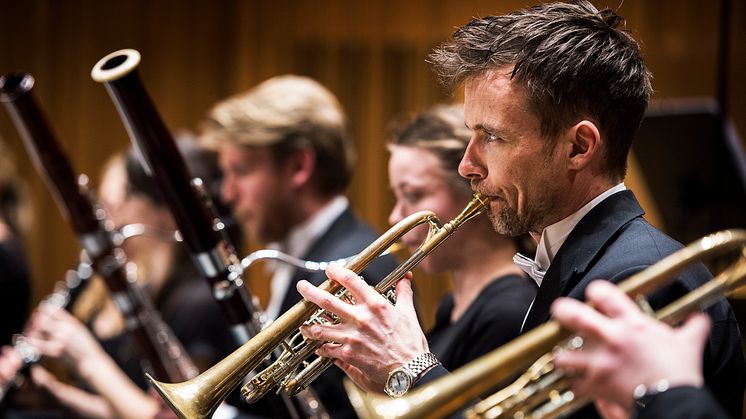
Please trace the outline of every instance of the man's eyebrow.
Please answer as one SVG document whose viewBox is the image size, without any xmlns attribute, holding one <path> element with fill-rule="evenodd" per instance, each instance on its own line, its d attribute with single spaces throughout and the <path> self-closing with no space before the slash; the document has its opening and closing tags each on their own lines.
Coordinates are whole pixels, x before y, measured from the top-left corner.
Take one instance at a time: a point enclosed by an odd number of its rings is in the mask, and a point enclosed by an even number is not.
<svg viewBox="0 0 746 419">
<path fill-rule="evenodd" d="M 492 132 L 496 129 L 494 128 L 484 124 L 485 123 L 480 123 L 476 124 L 473 128 L 468 126 L 469 125 L 465 123 L 464 125 L 469 129 L 473 131 L 481 131 Z"/>
<path fill-rule="evenodd" d="M 484 122 L 481 122 L 474 125 L 474 127 L 470 127 L 464 120 L 465 127 L 471 131 L 479 131 L 498 135 L 504 132 L 496 127 Z"/>
</svg>

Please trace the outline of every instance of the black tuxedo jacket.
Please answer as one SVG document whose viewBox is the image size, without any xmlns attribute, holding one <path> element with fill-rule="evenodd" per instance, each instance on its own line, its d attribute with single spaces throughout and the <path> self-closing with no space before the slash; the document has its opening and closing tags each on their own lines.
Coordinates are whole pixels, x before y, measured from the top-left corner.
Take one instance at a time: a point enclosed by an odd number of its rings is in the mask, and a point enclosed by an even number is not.
<svg viewBox="0 0 746 419">
<path fill-rule="evenodd" d="M 707 390 L 702 388 L 688 387 L 676 387 L 654 396 L 646 403 L 644 407 L 637 409 L 633 417 L 639 419 L 657 419 L 661 418 L 674 419 L 727 419 L 729 417 L 722 409 Z"/>
<path fill-rule="evenodd" d="M 351 210 L 347 209 L 334 221 L 330 227 L 310 248 L 302 258 L 306 260 L 319 261 L 326 261 L 339 259 L 357 254 L 375 240 L 379 236 L 370 227 L 354 215 Z M 341 418 L 356 417 L 347 397 L 342 384 L 344 373 L 333 365 L 312 384 L 313 389 L 318 394 L 332 418 Z M 303 278 L 315 285 L 319 285 L 327 279 L 323 272 L 312 273 L 298 270 L 293 275 L 287 292 L 280 309 L 280 314 L 285 312 L 302 298 L 296 289 L 295 284 Z M 394 258 L 390 256 L 384 256 L 378 258 L 364 269 L 361 274 L 366 281 L 374 285 L 397 267 Z"/>
<path fill-rule="evenodd" d="M 644 213 L 632 192 L 627 190 L 613 194 L 591 210 L 576 226 L 565 241 L 550 265 L 523 327 L 524 332 L 548 320 L 550 305 L 557 297 L 566 296 L 583 300 L 586 286 L 593 280 L 602 279 L 617 283 L 652 265 L 666 256 L 680 249 L 682 245 L 659 231 L 642 218 Z M 718 400 L 732 416 L 740 418 L 746 381 L 746 372 L 741 345 L 741 337 L 735 317 L 727 301 L 723 299 L 709 308 L 706 313 L 712 318 L 712 330 L 705 350 L 704 369 L 706 384 Z M 712 276 L 702 264 L 697 264 L 679 275 L 672 284 L 655 292 L 648 300 L 653 308 L 660 308 L 709 280 Z"/>
<path fill-rule="evenodd" d="M 349 208 L 338 217 L 321 237 L 313 243 L 302 259 L 313 261 L 327 261 L 339 259 L 355 255 L 364 249 L 380 235 L 375 232 L 365 223 L 355 216 Z M 303 298 L 297 291 L 295 285 L 299 281 L 304 279 L 317 286 L 324 282 L 327 278 L 323 272 L 308 272 L 300 270 L 296 270 L 293 275 L 287 292 L 283 300 L 279 313 L 282 314 Z M 361 274 L 368 283 L 375 285 L 396 267 L 396 261 L 390 256 L 384 256 L 377 259 L 365 268 Z"/>
</svg>

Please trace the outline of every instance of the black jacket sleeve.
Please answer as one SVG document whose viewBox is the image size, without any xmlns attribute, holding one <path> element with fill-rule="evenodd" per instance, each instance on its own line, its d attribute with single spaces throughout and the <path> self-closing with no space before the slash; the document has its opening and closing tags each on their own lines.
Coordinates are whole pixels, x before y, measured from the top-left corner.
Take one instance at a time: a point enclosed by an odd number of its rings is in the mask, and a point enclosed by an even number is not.
<svg viewBox="0 0 746 419">
<path fill-rule="evenodd" d="M 703 388 L 689 387 L 676 387 L 664 392 L 652 396 L 647 402 L 644 407 L 638 407 L 636 411 L 637 414 L 632 416 L 641 419 L 655 419 L 659 418 L 674 419 L 682 418 L 693 419 L 725 419 L 730 418 L 723 409 L 715 400 L 708 390 Z"/>
</svg>

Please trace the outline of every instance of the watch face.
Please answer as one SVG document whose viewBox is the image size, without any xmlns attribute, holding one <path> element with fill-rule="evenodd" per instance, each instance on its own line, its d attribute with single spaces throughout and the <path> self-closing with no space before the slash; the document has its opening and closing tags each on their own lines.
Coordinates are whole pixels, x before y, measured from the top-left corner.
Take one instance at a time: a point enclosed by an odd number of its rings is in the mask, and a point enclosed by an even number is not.
<svg viewBox="0 0 746 419">
<path fill-rule="evenodd" d="M 400 370 L 401 371 L 394 371 L 388 379 L 386 385 L 386 389 L 388 394 L 393 397 L 397 397 L 401 396 L 407 392 L 411 386 L 412 382 L 412 378 L 410 374 Z"/>
</svg>

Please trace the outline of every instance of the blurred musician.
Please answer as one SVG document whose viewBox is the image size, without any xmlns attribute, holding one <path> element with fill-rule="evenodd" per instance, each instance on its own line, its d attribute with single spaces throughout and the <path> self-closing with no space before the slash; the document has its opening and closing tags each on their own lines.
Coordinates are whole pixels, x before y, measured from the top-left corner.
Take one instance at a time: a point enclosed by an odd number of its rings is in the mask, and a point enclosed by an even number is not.
<svg viewBox="0 0 746 419">
<path fill-rule="evenodd" d="M 376 233 L 352 213 L 347 199 L 343 194 L 350 181 L 354 164 L 352 143 L 343 110 L 334 95 L 318 83 L 306 77 L 280 76 L 268 80 L 245 92 L 217 104 L 210 113 L 205 125 L 203 143 L 217 150 L 224 177 L 221 194 L 251 236 L 267 246 L 306 260 L 325 261 L 351 256 L 363 249 L 377 237 Z M 323 273 L 310 274 L 282 264 L 273 264 L 271 295 L 265 314 L 274 319 L 301 299 L 294 285 L 303 278 L 319 285 L 326 278 Z M 312 386 L 332 417 L 348 417 L 354 414 L 341 386 L 342 372 L 329 368 Z M 362 274 L 364 278 L 381 278 L 395 267 L 391 258 L 385 256 L 373 263 Z"/>
<path fill-rule="evenodd" d="M 609 9 L 601 11 L 585 0 L 571 4 L 550 3 L 504 15 L 475 19 L 455 32 L 452 38 L 429 57 L 444 83 L 452 88 L 465 84 L 465 123 L 473 133 L 458 172 L 471 181 L 473 189 L 490 198 L 490 217 L 496 232 L 513 236 L 528 232 L 539 246 L 534 260 L 517 254 L 515 260 L 540 286 L 524 322 L 524 332 L 548 320 L 551 302 L 562 295 L 582 300 L 587 283 L 598 278 L 617 282 L 641 270 L 680 248 L 680 244 L 653 228 L 642 216 L 644 212 L 623 182 L 630 145 L 651 94 L 650 78 L 636 41 L 626 32 L 617 28 L 623 19 Z M 413 309 L 403 298 L 394 307 L 381 304 L 381 296 L 360 285 L 356 276 L 340 268 L 328 269 L 332 278 L 351 290 L 356 301 L 354 309 L 316 289 L 300 285 L 305 298 L 341 316 L 340 325 L 324 328 L 317 337 L 337 343 L 326 353 L 363 370 L 367 376 L 386 377 L 399 366 L 430 351 L 422 332 L 398 327 L 416 316 Z M 739 332 L 733 312 L 724 299 L 707 310 L 713 321 L 713 329 L 704 356 L 704 377 L 708 386 L 731 415 L 740 417 L 746 376 Z M 653 295 L 652 305 L 657 308 L 712 277 L 702 264 L 681 273 L 674 284 Z M 388 333 L 387 347 L 380 350 L 375 360 L 362 359 L 354 349 L 359 340 L 382 341 L 381 331 Z M 442 367 L 435 367 L 422 378 L 421 383 L 446 373 Z M 409 279 L 403 279 L 398 286 L 405 294 L 409 289 Z M 357 333 L 337 333 L 358 324 Z M 386 385 L 398 385 L 397 380 L 389 380 Z M 596 415 L 588 410 L 577 415 Z"/>
<path fill-rule="evenodd" d="M 181 244 L 174 241 L 174 223 L 170 213 L 165 207 L 152 179 L 146 173 L 131 150 L 127 155 L 117 155 L 107 163 L 102 180 L 100 198 L 108 213 L 110 221 L 117 226 L 139 224 L 145 228 L 144 234 L 125 241 L 123 248 L 138 270 L 140 284 L 146 287 L 162 317 L 171 328 L 199 369 L 206 369 L 230 352 L 234 346 L 233 339 L 212 296 Z M 143 376 L 141 360 L 136 358 L 128 335 L 124 333 L 121 317 L 109 300 L 102 283 L 93 282 L 76 304 L 77 312 L 96 312 L 88 321 L 96 337 L 77 319 L 64 310 L 48 311 L 42 306 L 33 314 L 24 332 L 28 342 L 47 358 L 61 360 L 68 366 L 81 388 L 63 383 L 38 365 L 32 368 L 31 377 L 35 387 L 26 391 L 36 391 L 46 398 L 43 408 L 58 409 L 75 416 L 96 417 L 152 417 L 158 414 L 169 416 L 172 412 L 157 399 L 142 391 L 148 388 Z M 199 147 L 193 139 L 186 138 L 178 143 L 191 173 L 203 179 L 207 188 L 216 198 L 220 182 L 220 175 L 215 154 Z M 19 366 L 19 357 L 9 348 L 4 348 L 0 362 L 0 380 L 8 380 Z M 236 224 L 227 222 L 236 239 L 241 239 L 236 233 Z M 36 411 L 29 414 L 33 417 L 41 414 Z M 27 413 L 13 412 L 13 416 Z"/>
<path fill-rule="evenodd" d="M 117 227 L 142 223 L 145 228 L 144 234 L 131 238 L 124 242 L 123 248 L 136 267 L 138 278 L 146 287 L 163 319 L 172 329 L 200 371 L 208 368 L 230 352 L 235 346 L 228 327 L 205 282 L 201 277 L 182 244 L 173 240 L 175 223 L 154 182 L 142 167 L 134 152 L 130 151 L 120 163 L 115 163 L 108 169 L 113 176 L 104 176 L 102 187 L 110 186 L 106 191 L 102 190 L 102 200 L 109 210 L 110 218 Z M 202 179 L 214 199 L 218 199 L 220 176 L 216 154 L 200 147 L 194 139 L 185 135 L 178 143 L 191 175 Z M 130 377 L 142 388 L 148 387 L 125 333 L 104 339 L 104 347 L 125 369 Z M 220 207 L 222 212 L 233 240 L 240 240 L 240 228 L 231 221 L 226 208 Z M 94 330 L 105 332 L 111 319 L 97 318 L 93 320 Z M 117 184 L 116 173 L 123 169 L 126 175 L 126 182 Z"/>
</svg>

